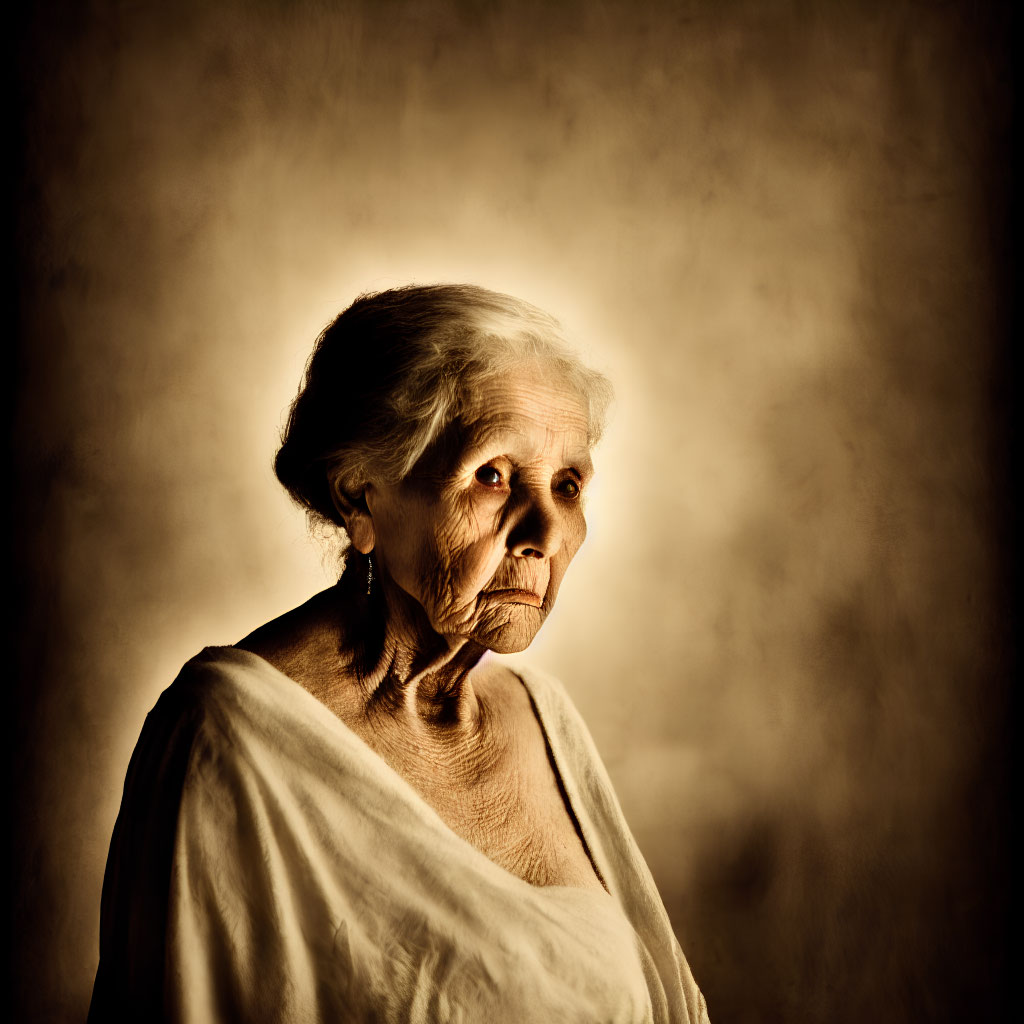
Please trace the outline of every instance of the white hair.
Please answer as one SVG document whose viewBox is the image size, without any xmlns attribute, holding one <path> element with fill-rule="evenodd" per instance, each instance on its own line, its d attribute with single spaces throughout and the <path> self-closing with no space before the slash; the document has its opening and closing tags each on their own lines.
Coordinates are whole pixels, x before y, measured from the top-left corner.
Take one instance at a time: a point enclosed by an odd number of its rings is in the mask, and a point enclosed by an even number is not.
<svg viewBox="0 0 1024 1024">
<path fill-rule="evenodd" d="M 532 361 L 577 392 L 587 407 L 590 444 L 599 439 L 613 391 L 606 377 L 581 363 L 555 318 L 521 300 L 472 285 L 430 285 L 405 287 L 361 296 L 322 331 L 306 368 L 303 384 L 292 406 L 275 464 L 276 476 L 314 521 L 326 520 L 345 527 L 331 497 L 329 477 L 336 477 L 345 492 L 358 497 L 368 481 L 395 482 L 402 480 L 451 425 L 463 422 L 481 387 Z"/>
</svg>

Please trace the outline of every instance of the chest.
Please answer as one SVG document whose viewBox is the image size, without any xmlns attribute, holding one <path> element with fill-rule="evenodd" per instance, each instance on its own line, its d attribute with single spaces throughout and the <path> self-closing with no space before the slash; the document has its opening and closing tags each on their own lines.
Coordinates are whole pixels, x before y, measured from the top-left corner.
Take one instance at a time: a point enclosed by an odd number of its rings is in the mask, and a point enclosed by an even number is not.
<svg viewBox="0 0 1024 1024">
<path fill-rule="evenodd" d="M 399 727 L 373 727 L 358 719 L 348 724 L 434 809 L 446 826 L 496 864 L 533 885 L 602 889 L 572 810 L 553 765 L 540 726 L 530 712 L 530 717 L 518 720 L 475 748 L 446 747 L 442 740 L 413 742 Z"/>
</svg>

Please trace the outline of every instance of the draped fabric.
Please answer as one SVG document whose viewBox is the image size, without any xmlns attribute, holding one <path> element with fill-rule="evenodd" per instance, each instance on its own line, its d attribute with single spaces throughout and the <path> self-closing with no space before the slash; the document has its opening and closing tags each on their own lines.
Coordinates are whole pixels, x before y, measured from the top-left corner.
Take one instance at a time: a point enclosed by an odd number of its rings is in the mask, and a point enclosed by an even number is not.
<svg viewBox="0 0 1024 1024">
<path fill-rule="evenodd" d="M 683 957 L 654 884 L 627 826 L 589 734 L 560 684 L 536 672 L 520 671 L 584 842 L 608 892 L 562 887 L 535 888 L 497 865 L 450 829 L 416 791 L 321 703 L 259 656 L 234 648 L 208 648 L 186 665 L 149 714 L 130 766 L 104 878 L 100 960 L 89 1018 L 92 1024 L 113 1020 L 231 1021 L 502 1022 L 705 1022 L 705 1005 Z"/>
</svg>

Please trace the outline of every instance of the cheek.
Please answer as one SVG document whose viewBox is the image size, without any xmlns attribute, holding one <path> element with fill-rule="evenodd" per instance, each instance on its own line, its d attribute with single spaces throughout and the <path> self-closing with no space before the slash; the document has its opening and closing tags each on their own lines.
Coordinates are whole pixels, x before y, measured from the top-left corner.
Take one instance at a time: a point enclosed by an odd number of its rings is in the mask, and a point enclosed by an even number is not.
<svg viewBox="0 0 1024 1024">
<path fill-rule="evenodd" d="M 414 506 L 381 511 L 375 510 L 376 544 L 373 554 L 374 560 L 400 587 L 408 592 L 413 592 L 422 576 L 422 560 L 425 549 L 429 545 L 424 541 L 428 536 L 428 519 Z"/>
<path fill-rule="evenodd" d="M 574 555 L 584 541 L 587 535 L 587 525 L 583 507 L 578 505 L 576 512 L 571 518 L 571 523 L 570 530 L 575 543 L 571 553 Z"/>
<path fill-rule="evenodd" d="M 581 510 L 566 517 L 563 523 L 563 542 L 561 548 L 552 559 L 551 566 L 551 585 L 555 592 L 569 565 L 581 546 L 586 537 L 587 529 L 585 519 Z"/>
<path fill-rule="evenodd" d="M 567 516 L 563 528 L 563 542 L 561 554 L 563 556 L 565 565 L 569 563 L 582 545 L 587 535 L 587 527 L 582 508 L 577 508 L 573 513 Z"/>
<path fill-rule="evenodd" d="M 480 588 L 493 576 L 501 559 L 503 549 L 494 536 L 493 525 L 470 506 L 454 509 L 439 522 L 433 538 L 433 551 L 423 568 L 423 580 L 431 590 L 436 590 L 440 583 L 442 592 L 437 595 L 449 601 L 459 602 L 475 597 Z"/>
<path fill-rule="evenodd" d="M 483 538 L 470 545 L 463 551 L 457 570 L 458 578 L 461 584 L 475 595 L 494 577 L 504 556 L 504 548 Z"/>
</svg>

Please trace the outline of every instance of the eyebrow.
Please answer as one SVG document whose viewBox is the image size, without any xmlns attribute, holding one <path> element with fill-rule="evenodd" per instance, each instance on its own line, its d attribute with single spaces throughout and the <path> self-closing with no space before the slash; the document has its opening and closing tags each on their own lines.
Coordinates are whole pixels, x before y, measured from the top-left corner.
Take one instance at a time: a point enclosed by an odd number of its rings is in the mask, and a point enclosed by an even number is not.
<svg viewBox="0 0 1024 1024">
<path fill-rule="evenodd" d="M 506 423 L 488 423 L 484 417 L 467 426 L 467 441 L 459 457 L 460 462 L 473 461 L 474 457 L 491 447 L 504 447 L 496 443 L 507 438 L 528 437 L 527 432 L 515 428 Z M 589 446 L 578 449 L 565 457 L 565 461 L 582 476 L 593 475 L 593 464 Z"/>
</svg>

